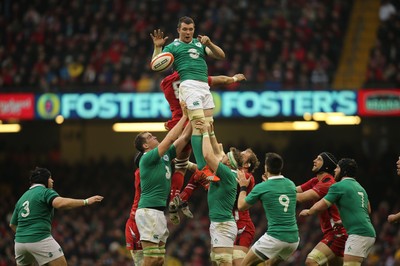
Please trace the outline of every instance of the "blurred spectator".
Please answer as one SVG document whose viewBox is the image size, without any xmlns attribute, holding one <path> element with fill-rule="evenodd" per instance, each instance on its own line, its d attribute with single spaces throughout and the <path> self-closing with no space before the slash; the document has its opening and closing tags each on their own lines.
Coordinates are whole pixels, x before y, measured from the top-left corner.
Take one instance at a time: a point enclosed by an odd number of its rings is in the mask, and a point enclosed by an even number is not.
<svg viewBox="0 0 400 266">
<path fill-rule="evenodd" d="M 329 82 L 327 73 L 323 67 L 321 62 L 318 62 L 315 68 L 312 72 L 311 77 L 311 83 L 313 88 L 316 89 L 326 89 L 328 86 L 328 82 Z"/>
<path fill-rule="evenodd" d="M 155 82 L 154 81 L 148 73 L 143 73 L 138 82 L 137 83 L 137 91 L 140 92 L 151 92 L 155 86 Z"/>
<path fill-rule="evenodd" d="M 396 10 L 395 6 L 391 3 L 391 0 L 383 0 L 380 7 L 379 12 L 379 17 L 381 21 L 386 21 L 396 14 Z"/>
<path fill-rule="evenodd" d="M 136 90 L 137 83 L 133 80 L 132 75 L 128 74 L 122 82 L 121 86 L 121 90 L 126 91 L 130 91 L 132 92 Z"/>
</svg>

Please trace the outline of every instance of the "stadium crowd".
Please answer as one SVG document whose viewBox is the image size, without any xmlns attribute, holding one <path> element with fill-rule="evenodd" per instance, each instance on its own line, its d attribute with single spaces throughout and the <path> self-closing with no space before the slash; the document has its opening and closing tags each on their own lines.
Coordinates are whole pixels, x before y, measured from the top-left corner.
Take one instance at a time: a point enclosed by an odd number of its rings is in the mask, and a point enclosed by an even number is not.
<svg viewBox="0 0 400 266">
<path fill-rule="evenodd" d="M 8 225 L 16 200 L 27 189 L 29 172 L 36 165 L 44 166 L 52 170 L 55 182 L 55 188 L 59 193 L 79 198 L 92 193 L 98 193 L 105 196 L 103 202 L 98 205 L 77 210 L 58 211 L 54 218 L 53 229 L 53 236 L 62 246 L 69 265 L 132 265 L 132 260 L 125 248 L 125 223 L 132 203 L 134 190 L 133 178 L 134 162 L 120 159 L 110 160 L 105 159 L 93 160 L 83 163 L 69 164 L 60 161 L 50 154 L 29 152 L 11 151 L 4 149 L 0 161 L 0 205 L 0 212 L 2 219 L 0 223 L 0 265 L 15 265 L 13 248 L 14 235 Z M 400 200 L 396 191 L 400 184 L 400 179 L 395 173 L 398 154 L 389 148 L 378 158 L 371 158 L 363 151 L 349 149 L 349 145 L 344 145 L 331 150 L 339 155 L 343 154 L 357 158 L 359 163 L 359 180 L 368 191 L 372 206 L 371 218 L 377 233 L 377 240 L 372 251 L 364 265 L 400 265 L 400 244 L 399 225 L 387 223 L 387 215 L 400 211 Z M 209 255 L 208 210 L 206 200 L 206 191 L 200 189 L 195 191 L 190 203 L 195 219 L 182 219 L 180 225 L 176 226 L 169 223 L 170 236 L 167 243 L 167 258 L 169 265 L 209 265 Z M 284 175 L 290 178 L 297 184 L 304 182 L 311 173 L 311 160 L 318 152 L 310 140 L 299 143 L 294 142 L 281 152 L 285 159 Z M 282 265 L 303 265 L 307 254 L 321 238 L 318 219 L 314 218 L 298 218 L 300 237 L 300 246 L 290 260 Z M 256 228 L 256 239 L 264 233 L 267 225 L 261 204 L 256 204 L 250 212 Z M 253 149 L 263 161 L 265 151 L 276 150 L 278 148 L 261 144 Z M 261 182 L 262 168 L 255 173 L 256 183 Z M 299 151 L 307 152 L 307 156 L 298 156 Z M 300 206 L 296 209 L 300 211 L 304 206 Z"/>
<path fill-rule="evenodd" d="M 156 91 L 162 74 L 151 73 L 148 65 L 153 49 L 149 35 L 156 27 L 160 27 L 169 37 L 170 42 L 176 37 L 176 18 L 190 14 L 197 23 L 196 34 L 206 34 L 224 49 L 228 59 L 221 62 L 209 62 L 209 74 L 214 75 L 242 73 L 247 77 L 248 83 L 253 89 L 319 88 L 328 88 L 336 69 L 349 14 L 351 10 L 352 1 L 341 0 L 295 1 L 252 1 L 244 0 L 233 6 L 227 0 L 213 1 L 134 1 L 29 1 L 20 0 L 16 1 L 5 1 L 4 10 L 0 15 L 1 34 L 0 41 L 0 87 L 7 91 L 34 91 L 38 92 L 119 90 L 126 91 Z"/>
<path fill-rule="evenodd" d="M 379 12 L 380 24 L 377 33 L 377 38 L 374 46 L 371 51 L 369 63 L 367 69 L 367 73 L 365 87 L 375 88 L 378 87 L 390 88 L 399 87 L 400 83 L 400 28 L 400 3 L 397 1 L 383 0 Z"/>
</svg>

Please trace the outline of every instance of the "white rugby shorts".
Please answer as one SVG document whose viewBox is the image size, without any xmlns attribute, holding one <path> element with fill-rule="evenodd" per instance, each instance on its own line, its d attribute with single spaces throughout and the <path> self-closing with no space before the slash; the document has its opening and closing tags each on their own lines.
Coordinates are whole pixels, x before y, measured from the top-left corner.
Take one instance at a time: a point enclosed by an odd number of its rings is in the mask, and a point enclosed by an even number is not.
<svg viewBox="0 0 400 266">
<path fill-rule="evenodd" d="M 185 80 L 180 83 L 179 90 L 179 96 L 180 100 L 185 102 L 189 110 L 204 109 L 211 109 L 215 107 L 211 92 L 210 93 L 210 88 L 207 82 L 203 82 L 194 80 Z"/>
<path fill-rule="evenodd" d="M 157 244 L 161 242 L 166 243 L 169 233 L 167 226 L 167 222 L 163 211 L 158 210 L 149 208 L 141 208 L 136 211 L 135 219 L 136 223 L 140 236 L 140 241 L 148 241 L 153 243 L 157 243 Z"/>
</svg>

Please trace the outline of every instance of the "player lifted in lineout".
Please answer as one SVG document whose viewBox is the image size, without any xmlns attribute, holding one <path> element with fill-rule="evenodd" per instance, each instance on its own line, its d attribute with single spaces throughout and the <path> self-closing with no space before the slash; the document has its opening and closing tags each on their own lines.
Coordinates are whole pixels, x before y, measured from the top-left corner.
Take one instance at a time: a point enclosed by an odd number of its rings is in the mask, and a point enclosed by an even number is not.
<svg viewBox="0 0 400 266">
<path fill-rule="evenodd" d="M 174 58 L 173 68 L 179 73 L 181 81 L 179 88 L 179 98 L 186 103 L 189 119 L 191 121 L 193 129 L 191 140 L 194 155 L 199 169 L 202 169 L 206 164 L 202 152 L 202 136 L 199 131 L 194 126 L 197 120 L 202 120 L 208 123 L 213 120 L 213 108 L 215 107 L 208 83 L 208 68 L 206 62 L 206 55 L 210 56 L 216 59 L 225 59 L 225 52 L 218 46 L 212 42 L 208 36 L 198 34 L 197 38 L 193 38 L 195 29 L 195 24 L 192 18 L 184 16 L 180 18 L 177 27 L 179 37 L 171 43 L 163 48 L 168 37 L 164 37 L 164 33 L 159 29 L 150 34 L 153 41 L 154 47 L 153 57 L 162 52 L 169 52 L 173 54 Z"/>
</svg>

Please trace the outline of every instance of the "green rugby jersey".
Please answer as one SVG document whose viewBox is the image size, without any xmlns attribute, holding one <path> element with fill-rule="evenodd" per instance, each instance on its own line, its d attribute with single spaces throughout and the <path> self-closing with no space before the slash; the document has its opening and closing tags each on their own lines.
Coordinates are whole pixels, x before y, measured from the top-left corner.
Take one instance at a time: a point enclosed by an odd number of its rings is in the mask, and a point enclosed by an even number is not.
<svg viewBox="0 0 400 266">
<path fill-rule="evenodd" d="M 218 222 L 235 221 L 232 212 L 236 200 L 237 190 L 236 172 L 220 162 L 217 169 L 216 174 L 220 178 L 220 182 L 211 182 L 209 187 L 207 201 L 208 199 L 209 215 L 210 221 L 214 222 Z"/>
<path fill-rule="evenodd" d="M 21 197 L 16 204 L 10 223 L 17 226 L 15 237 L 15 241 L 19 243 L 31 243 L 40 241 L 50 236 L 51 234 L 51 224 L 54 213 L 54 209 L 52 206 L 53 199 L 59 196 L 57 192 L 52 189 L 47 188 L 43 185 L 38 184 L 30 187 Z"/>
<path fill-rule="evenodd" d="M 331 203 L 336 204 L 339 210 L 343 225 L 349 235 L 352 234 L 369 237 L 376 237 L 376 234 L 370 219 L 368 211 L 368 205 L 369 203 L 368 196 L 364 188 L 353 178 L 343 178 L 341 181 L 334 184 L 330 187 L 328 193 L 324 198 Z"/>
<path fill-rule="evenodd" d="M 171 43 L 163 48 L 163 52 L 169 52 L 173 54 L 174 58 L 173 68 L 178 71 L 181 81 L 188 80 L 196 80 L 206 82 L 208 82 L 208 69 L 205 57 L 206 57 L 205 46 L 201 44 L 198 40 L 194 38 L 191 43 L 186 43 L 176 39 Z"/>
<path fill-rule="evenodd" d="M 158 147 L 144 154 L 140 161 L 139 166 L 140 172 L 141 194 L 138 206 L 138 208 L 159 207 L 165 207 L 170 192 L 172 172 L 171 165 L 172 159 L 176 157 L 176 150 L 174 145 L 172 144 L 165 154 L 161 158 L 158 153 Z"/>
<path fill-rule="evenodd" d="M 248 204 L 253 205 L 259 200 L 261 201 L 267 218 L 268 224 L 267 234 L 275 238 L 285 242 L 292 243 L 299 241 L 298 228 L 296 218 L 296 185 L 290 180 L 281 175 L 270 177 L 265 181 L 256 185 L 245 199 Z"/>
</svg>

